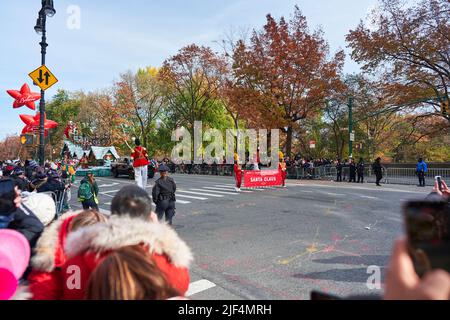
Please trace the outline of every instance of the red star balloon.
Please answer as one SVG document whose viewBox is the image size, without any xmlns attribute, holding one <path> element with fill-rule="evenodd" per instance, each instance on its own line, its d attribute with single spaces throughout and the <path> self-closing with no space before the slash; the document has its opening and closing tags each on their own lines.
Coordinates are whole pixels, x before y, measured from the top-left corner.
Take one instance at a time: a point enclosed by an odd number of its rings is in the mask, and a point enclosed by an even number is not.
<svg viewBox="0 0 450 320">
<path fill-rule="evenodd" d="M 31 133 L 33 133 L 39 130 L 40 120 L 40 115 L 38 112 L 35 116 L 27 115 L 20 115 L 20 119 L 27 125 L 22 129 L 22 134 Z M 44 121 L 45 135 L 46 137 L 48 134 L 48 130 L 56 128 L 58 125 L 58 123 L 51 120 L 47 120 L 45 115 Z"/>
<path fill-rule="evenodd" d="M 10 96 L 14 98 L 15 100 L 13 104 L 13 108 L 18 108 L 24 106 L 26 106 L 32 110 L 35 110 L 36 108 L 34 101 L 38 100 L 42 97 L 41 96 L 40 94 L 31 92 L 29 86 L 26 84 L 24 84 L 21 89 L 20 91 L 14 90 L 7 90 L 7 92 Z"/>
</svg>

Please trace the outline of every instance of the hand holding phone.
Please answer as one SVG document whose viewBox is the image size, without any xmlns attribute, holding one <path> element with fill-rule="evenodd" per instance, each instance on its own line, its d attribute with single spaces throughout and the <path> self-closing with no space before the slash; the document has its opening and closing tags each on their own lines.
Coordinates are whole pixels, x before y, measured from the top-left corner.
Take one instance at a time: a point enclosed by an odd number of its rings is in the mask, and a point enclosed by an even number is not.
<svg viewBox="0 0 450 320">
<path fill-rule="evenodd" d="M 436 183 L 437 181 L 438 189 L 441 193 L 443 190 L 442 177 L 440 176 L 436 176 L 435 179 Z"/>
<path fill-rule="evenodd" d="M 442 269 L 450 272 L 450 211 L 448 202 L 444 201 L 410 201 L 404 205 L 404 213 L 408 247 L 417 274 L 421 277 L 430 270 L 437 269 Z"/>
</svg>

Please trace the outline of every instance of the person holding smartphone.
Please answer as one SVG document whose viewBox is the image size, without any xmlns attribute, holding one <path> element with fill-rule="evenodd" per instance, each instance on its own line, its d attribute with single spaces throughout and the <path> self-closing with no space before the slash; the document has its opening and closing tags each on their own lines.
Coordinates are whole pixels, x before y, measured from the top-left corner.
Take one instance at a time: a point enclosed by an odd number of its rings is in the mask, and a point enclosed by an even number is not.
<svg viewBox="0 0 450 320">
<path fill-rule="evenodd" d="M 450 190 L 445 182 L 436 176 L 433 194 L 438 196 L 429 197 L 424 201 L 413 201 L 405 204 L 405 220 L 407 237 L 396 240 L 386 278 L 386 286 L 384 298 L 388 300 L 450 300 L 450 290 L 449 253 L 447 249 L 449 245 L 449 221 L 450 207 L 444 202 L 450 202 Z"/>
</svg>

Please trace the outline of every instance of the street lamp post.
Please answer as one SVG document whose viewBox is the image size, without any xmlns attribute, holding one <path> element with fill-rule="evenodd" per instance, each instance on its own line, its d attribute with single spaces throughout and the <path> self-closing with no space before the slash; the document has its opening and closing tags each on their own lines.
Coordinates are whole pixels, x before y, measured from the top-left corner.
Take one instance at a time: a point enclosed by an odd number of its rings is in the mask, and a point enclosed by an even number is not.
<svg viewBox="0 0 450 320">
<path fill-rule="evenodd" d="M 41 65 L 45 65 L 46 49 L 48 45 L 46 41 L 46 17 L 52 17 L 56 12 L 53 5 L 53 0 L 42 0 L 42 7 L 38 14 L 38 18 L 36 24 L 34 28 L 37 34 L 41 35 L 41 40 L 40 44 L 41 48 Z M 44 128 L 45 120 L 45 91 L 41 89 L 41 97 L 39 107 L 40 118 L 39 131 L 39 159 L 40 165 L 44 165 L 45 159 L 45 126 Z"/>
<path fill-rule="evenodd" d="M 353 131 L 353 97 L 349 97 L 348 99 L 349 117 L 349 157 L 352 158 L 353 156 L 353 142 L 354 138 Z"/>
</svg>

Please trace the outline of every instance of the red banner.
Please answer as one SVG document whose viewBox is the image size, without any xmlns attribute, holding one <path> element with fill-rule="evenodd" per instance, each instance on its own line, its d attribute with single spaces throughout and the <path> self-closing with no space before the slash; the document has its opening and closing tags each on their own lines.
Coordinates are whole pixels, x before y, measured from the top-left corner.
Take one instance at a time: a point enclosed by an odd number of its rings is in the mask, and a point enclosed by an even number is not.
<svg viewBox="0 0 450 320">
<path fill-rule="evenodd" d="M 282 186 L 282 178 L 280 170 L 262 170 L 258 171 L 254 170 L 244 170 L 244 187 L 247 188 L 257 187 Z"/>
</svg>

